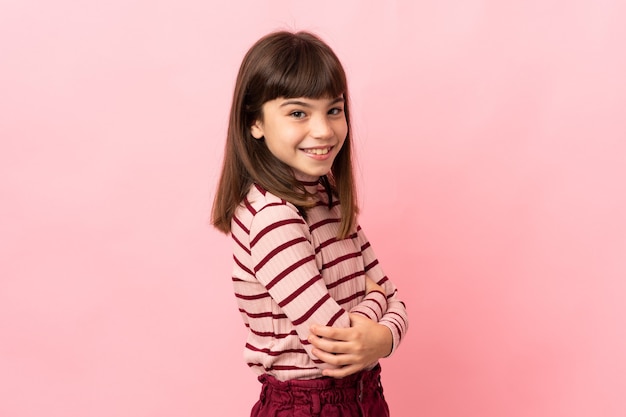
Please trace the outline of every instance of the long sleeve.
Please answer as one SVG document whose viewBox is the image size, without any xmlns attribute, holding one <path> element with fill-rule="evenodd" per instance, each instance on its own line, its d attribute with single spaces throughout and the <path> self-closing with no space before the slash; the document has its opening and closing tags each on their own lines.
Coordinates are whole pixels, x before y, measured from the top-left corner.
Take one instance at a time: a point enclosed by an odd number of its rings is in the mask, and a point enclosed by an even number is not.
<svg viewBox="0 0 626 417">
<path fill-rule="evenodd" d="M 396 350 L 408 329 L 408 316 L 405 304 L 398 298 L 398 292 L 395 286 L 384 273 L 367 237 L 360 226 L 357 228 L 358 240 L 360 245 L 365 267 L 365 273 L 379 285 L 383 287 L 385 291 L 387 300 L 387 308 L 385 313 L 378 322 L 383 325 L 387 326 L 391 331 L 393 336 L 393 342 L 392 353 Z"/>
<path fill-rule="evenodd" d="M 384 283 L 384 275 L 376 273 L 377 269 L 370 258 L 369 245 L 362 242 L 364 238 L 357 230 L 346 239 L 337 239 L 341 215 L 339 204 L 327 205 L 323 188 L 319 189 L 320 203 L 306 211 L 306 220 L 294 205 L 268 192 L 258 185 L 253 185 L 233 216 L 231 227 L 233 254 L 233 289 L 243 322 L 248 329 L 243 358 L 256 374 L 268 373 L 282 380 L 320 378 L 324 368 L 333 368 L 312 355 L 312 347 L 308 341 L 310 325 L 315 324 L 344 328 L 351 326 L 348 312 L 363 315 L 390 328 L 394 336 L 394 346 L 398 345 L 406 326 L 396 325 L 391 315 L 397 303 L 391 283 Z M 366 275 L 382 284 L 385 294 L 375 291 L 365 294 Z"/>
<path fill-rule="evenodd" d="M 364 299 L 357 305 L 350 310 L 350 312 L 360 314 L 372 320 L 377 322 L 381 320 L 387 310 L 388 306 L 386 294 L 378 291 L 371 291 L 370 293 L 366 294 Z"/>
<path fill-rule="evenodd" d="M 255 214 L 250 229 L 250 253 L 255 275 L 294 326 L 307 353 L 320 368 L 330 367 L 316 359 L 311 352 L 312 347 L 306 341 L 310 333 L 310 325 L 314 323 L 338 327 L 350 327 L 350 321 L 347 313 L 330 295 L 316 265 L 314 249 L 309 241 L 310 237 L 308 227 L 300 215 L 286 204 L 267 205 Z"/>
</svg>

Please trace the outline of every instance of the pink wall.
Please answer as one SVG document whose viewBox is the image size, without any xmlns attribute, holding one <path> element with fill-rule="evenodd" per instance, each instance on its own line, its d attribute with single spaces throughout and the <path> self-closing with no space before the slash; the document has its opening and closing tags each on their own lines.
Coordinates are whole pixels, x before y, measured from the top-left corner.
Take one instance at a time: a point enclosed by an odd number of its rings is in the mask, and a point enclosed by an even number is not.
<svg viewBox="0 0 626 417">
<path fill-rule="evenodd" d="M 0 20 L 0 417 L 245 416 L 258 393 L 257 383 L 241 359 L 244 333 L 231 293 L 229 240 L 206 225 L 226 131 L 226 119 L 235 73 L 244 52 L 256 38 L 275 28 L 313 29 L 335 47 L 350 74 L 361 175 L 362 222 L 386 270 L 400 288 L 413 320 L 409 335 L 393 359 L 384 360 L 386 393 L 394 416 L 618 417 L 626 410 L 626 76 L 626 8 L 621 1 L 460 1 L 330 2 L 249 1 L 220 6 L 197 0 L 80 2 L 23 0 L 1 2 Z"/>
</svg>

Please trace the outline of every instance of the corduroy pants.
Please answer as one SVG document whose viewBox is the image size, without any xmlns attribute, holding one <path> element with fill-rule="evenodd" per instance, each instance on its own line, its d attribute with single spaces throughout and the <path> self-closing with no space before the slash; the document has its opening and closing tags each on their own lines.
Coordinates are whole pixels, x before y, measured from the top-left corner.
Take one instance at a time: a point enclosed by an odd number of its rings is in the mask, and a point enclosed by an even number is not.
<svg viewBox="0 0 626 417">
<path fill-rule="evenodd" d="M 250 417 L 389 417 L 389 408 L 384 398 L 380 377 L 381 368 L 378 364 L 374 369 L 348 376 L 342 379 L 324 378 L 309 380 L 298 380 L 280 381 L 270 375 L 264 374 L 259 377 L 262 387 L 260 398 L 253 408 Z"/>
</svg>

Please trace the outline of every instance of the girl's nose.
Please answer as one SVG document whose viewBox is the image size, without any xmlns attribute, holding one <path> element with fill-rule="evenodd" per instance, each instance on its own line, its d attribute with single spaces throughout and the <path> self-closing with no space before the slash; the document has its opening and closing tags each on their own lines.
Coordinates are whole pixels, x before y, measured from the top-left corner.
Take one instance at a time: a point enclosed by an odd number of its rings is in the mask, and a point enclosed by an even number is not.
<svg viewBox="0 0 626 417">
<path fill-rule="evenodd" d="M 324 116 L 316 117 L 311 119 L 310 131 L 312 137 L 320 139 L 326 139 L 332 137 L 333 133 L 332 127 L 329 120 Z"/>
</svg>

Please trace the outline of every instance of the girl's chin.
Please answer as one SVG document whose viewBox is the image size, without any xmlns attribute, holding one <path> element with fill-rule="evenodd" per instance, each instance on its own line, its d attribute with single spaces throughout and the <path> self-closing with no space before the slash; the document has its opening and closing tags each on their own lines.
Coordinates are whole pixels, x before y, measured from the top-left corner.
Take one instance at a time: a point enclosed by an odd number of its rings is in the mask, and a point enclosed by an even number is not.
<svg viewBox="0 0 626 417">
<path fill-rule="evenodd" d="M 297 180 L 305 182 L 314 182 L 318 181 L 321 176 L 328 174 L 329 170 L 322 170 L 315 172 L 304 172 L 299 170 L 293 169 L 294 175 Z"/>
</svg>

